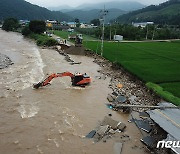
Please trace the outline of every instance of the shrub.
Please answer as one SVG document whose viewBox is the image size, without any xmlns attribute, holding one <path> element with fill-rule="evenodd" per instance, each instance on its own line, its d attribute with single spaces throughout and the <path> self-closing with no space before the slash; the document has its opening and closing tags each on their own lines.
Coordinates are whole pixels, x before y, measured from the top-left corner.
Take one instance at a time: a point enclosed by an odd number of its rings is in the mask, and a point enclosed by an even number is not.
<svg viewBox="0 0 180 154">
<path fill-rule="evenodd" d="M 29 28 L 29 26 L 25 26 L 22 30 L 22 32 L 21 30 L 22 35 L 27 36 L 32 33 Z"/>
<path fill-rule="evenodd" d="M 35 21 L 31 21 L 29 24 L 29 29 L 33 32 L 39 34 L 43 33 L 46 29 L 46 23 L 43 21 L 33 20 Z"/>
<path fill-rule="evenodd" d="M 17 30 L 17 29 L 19 26 L 18 20 L 14 18 L 9 18 L 5 19 L 5 20 L 3 24 L 2 29 L 6 31 L 13 31 Z"/>
</svg>

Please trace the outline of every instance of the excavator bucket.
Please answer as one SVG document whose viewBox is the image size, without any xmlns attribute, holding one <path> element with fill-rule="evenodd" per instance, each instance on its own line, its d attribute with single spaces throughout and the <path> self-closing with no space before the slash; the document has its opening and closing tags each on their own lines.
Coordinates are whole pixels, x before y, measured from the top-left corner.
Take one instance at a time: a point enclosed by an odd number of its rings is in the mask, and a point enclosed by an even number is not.
<svg viewBox="0 0 180 154">
<path fill-rule="evenodd" d="M 33 84 L 33 88 L 36 89 L 37 89 L 42 86 L 42 83 L 40 82 L 36 84 Z"/>
</svg>

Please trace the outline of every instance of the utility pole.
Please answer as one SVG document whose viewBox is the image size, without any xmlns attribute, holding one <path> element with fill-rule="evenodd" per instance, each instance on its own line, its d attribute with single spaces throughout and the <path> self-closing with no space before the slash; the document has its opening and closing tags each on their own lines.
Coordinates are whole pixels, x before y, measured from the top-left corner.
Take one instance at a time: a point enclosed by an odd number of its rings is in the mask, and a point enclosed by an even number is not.
<svg viewBox="0 0 180 154">
<path fill-rule="evenodd" d="M 111 23 L 110 26 L 110 42 L 111 40 L 111 36 L 112 38 L 111 34 L 112 36 L 111 29 Z"/>
<path fill-rule="evenodd" d="M 146 41 L 148 38 L 148 23 L 147 25 L 147 29 L 146 36 Z"/>
<path fill-rule="evenodd" d="M 105 10 L 105 6 L 104 4 L 104 9 L 99 12 L 103 14 L 101 15 L 102 17 L 102 36 L 101 40 L 102 38 L 101 47 L 101 56 L 103 56 L 103 52 L 104 48 L 103 50 L 104 44 L 104 36 L 105 22 L 105 16 L 106 16 L 108 12 L 109 11 Z"/>
<path fill-rule="evenodd" d="M 155 29 L 156 28 L 154 24 L 153 36 L 152 34 L 152 40 L 154 40 L 155 30 Z"/>
</svg>

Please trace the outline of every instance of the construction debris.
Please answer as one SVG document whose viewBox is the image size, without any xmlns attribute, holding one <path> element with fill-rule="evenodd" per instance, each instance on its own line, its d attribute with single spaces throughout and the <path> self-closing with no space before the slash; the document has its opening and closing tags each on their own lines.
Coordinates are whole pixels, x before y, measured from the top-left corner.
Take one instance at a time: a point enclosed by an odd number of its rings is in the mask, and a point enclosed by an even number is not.
<svg viewBox="0 0 180 154">
<path fill-rule="evenodd" d="M 113 134 L 114 134 L 118 133 L 123 132 L 126 127 L 127 126 L 123 123 L 115 120 L 110 117 L 106 116 L 105 117 L 101 123 L 100 121 L 100 124 L 96 129 L 91 131 L 86 137 L 88 138 L 92 138 L 95 140 L 93 141 L 99 142 L 97 141 L 103 140 L 103 142 L 106 142 L 106 139 L 111 138 Z"/>
<path fill-rule="evenodd" d="M 110 102 L 114 102 L 116 97 L 116 96 L 109 94 L 108 93 L 107 100 Z"/>
<path fill-rule="evenodd" d="M 154 147 L 152 146 L 156 143 L 155 142 L 154 138 L 150 136 L 147 136 L 141 139 L 141 140 L 147 147 L 152 148 Z"/>
<path fill-rule="evenodd" d="M 137 127 L 138 127 L 143 130 L 149 133 L 152 129 L 148 121 L 146 120 L 140 120 L 134 119 L 135 124 L 136 122 Z"/>
<path fill-rule="evenodd" d="M 86 138 L 93 138 L 96 133 L 96 130 L 92 130 L 87 136 L 86 134 Z"/>
<path fill-rule="evenodd" d="M 140 118 L 145 119 L 150 118 L 150 116 L 145 112 L 140 112 L 139 115 Z"/>
<path fill-rule="evenodd" d="M 162 109 L 158 109 L 146 111 L 150 116 L 151 119 L 155 122 L 163 129 L 175 139 L 178 141 L 180 141 L 180 113 L 180 109 L 173 109 L 169 108 L 166 108 Z M 170 103 L 166 102 L 163 102 L 159 104 L 159 106 L 164 107 L 176 107 L 176 106 Z"/>
<path fill-rule="evenodd" d="M 117 97 L 115 101 L 119 103 L 123 103 L 126 102 L 127 99 L 125 99 L 127 98 L 121 95 L 117 96 Z"/>
<path fill-rule="evenodd" d="M 75 62 L 75 61 L 71 59 L 71 57 L 58 46 L 55 48 L 58 52 L 58 53 L 64 56 L 66 61 L 70 63 L 72 65 L 77 64 L 81 64 L 81 62 Z M 69 49 L 68 47 L 67 49 Z"/>
</svg>

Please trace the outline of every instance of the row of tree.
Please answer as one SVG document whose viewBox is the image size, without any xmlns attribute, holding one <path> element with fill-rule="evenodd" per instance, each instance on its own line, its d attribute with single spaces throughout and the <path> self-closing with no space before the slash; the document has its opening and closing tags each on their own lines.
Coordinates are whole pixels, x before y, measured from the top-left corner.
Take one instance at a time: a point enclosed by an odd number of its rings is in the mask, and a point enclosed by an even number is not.
<svg viewBox="0 0 180 154">
<path fill-rule="evenodd" d="M 168 39 L 180 39 L 180 27 L 168 26 L 147 25 L 145 28 L 137 27 L 132 26 L 134 25 L 128 25 L 124 24 L 124 25 L 119 24 L 115 24 L 113 25 L 106 25 L 105 27 L 104 34 L 104 38 L 107 40 L 112 40 L 115 34 L 116 35 L 121 35 L 127 40 L 143 40 L 147 39 L 149 40 Z M 98 27 L 100 28 L 92 29 L 76 29 L 81 33 L 94 36 L 98 38 L 101 38 L 102 34 L 102 27 Z"/>
<path fill-rule="evenodd" d="M 22 29 L 22 34 L 27 36 L 28 34 L 32 32 L 35 33 L 40 34 L 44 32 L 45 30 L 46 32 L 46 23 L 44 21 L 36 20 L 31 21 L 29 24 L 24 27 L 20 27 L 22 26 L 20 25 L 18 20 L 14 18 L 9 18 L 5 19 L 4 23 L 3 21 L 2 29 L 6 31 L 17 31 L 19 27 L 20 28 Z"/>
</svg>

